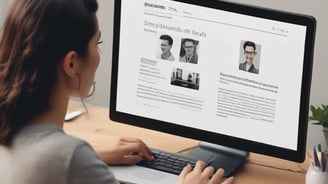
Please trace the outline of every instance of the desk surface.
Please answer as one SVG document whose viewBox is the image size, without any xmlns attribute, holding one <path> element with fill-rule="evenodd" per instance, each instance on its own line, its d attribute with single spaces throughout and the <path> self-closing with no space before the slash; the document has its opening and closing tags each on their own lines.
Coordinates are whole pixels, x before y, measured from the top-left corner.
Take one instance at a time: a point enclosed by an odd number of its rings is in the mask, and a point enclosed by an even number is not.
<svg viewBox="0 0 328 184">
<path fill-rule="evenodd" d="M 104 143 L 108 144 L 111 140 L 121 136 L 137 137 L 143 140 L 148 146 L 166 151 L 177 153 L 196 146 L 199 142 L 195 140 L 180 137 L 159 132 L 132 126 L 115 122 L 109 120 L 109 109 L 88 104 L 87 105 L 89 116 L 85 114 L 71 121 L 64 124 L 64 128 L 65 132 L 85 140 L 95 147 Z M 235 175 L 234 184 L 284 184 L 305 184 L 305 172 L 310 162 L 308 158 L 304 163 L 297 163 L 275 158 L 252 153 L 250 155 L 246 162 Z M 82 109 L 82 105 L 77 102 L 71 101 L 68 108 L 68 111 Z"/>
</svg>

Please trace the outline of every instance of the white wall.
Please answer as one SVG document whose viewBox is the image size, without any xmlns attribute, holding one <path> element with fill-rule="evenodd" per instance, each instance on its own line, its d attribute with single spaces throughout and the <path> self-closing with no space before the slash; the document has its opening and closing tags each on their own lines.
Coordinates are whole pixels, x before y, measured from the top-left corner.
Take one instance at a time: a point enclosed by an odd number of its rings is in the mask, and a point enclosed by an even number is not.
<svg viewBox="0 0 328 184">
<path fill-rule="evenodd" d="M 1 0 L 0 3 L 0 33 L 1 33 L 3 21 L 5 20 L 8 9 L 8 8 L 11 4 L 12 0 Z"/>
<path fill-rule="evenodd" d="M 328 75 L 327 71 L 328 67 L 327 56 L 325 55 L 328 51 L 328 36 L 324 35 L 328 32 L 328 21 L 326 18 L 326 9 L 328 6 L 328 1 L 324 0 L 277 0 L 273 1 L 255 0 L 228 0 L 226 1 L 236 2 L 260 6 L 306 14 L 316 17 L 317 21 L 317 29 L 314 60 L 314 66 L 313 70 L 311 94 L 310 103 L 316 105 L 323 103 L 328 105 L 328 82 L 326 82 Z M 109 103 L 109 85 L 111 65 L 112 43 L 113 6 L 114 4 L 114 0 L 98 0 L 100 6 L 99 7 L 98 15 L 102 37 L 103 45 L 100 46 L 101 50 L 101 61 L 96 76 L 96 91 L 94 96 L 87 100 L 90 103 L 108 107 Z M 308 146 L 311 147 L 318 143 L 325 144 L 323 134 L 320 126 L 309 125 L 308 136 Z M 7 8 L 12 0 L 0 0 L 0 24 L 3 22 Z"/>
</svg>

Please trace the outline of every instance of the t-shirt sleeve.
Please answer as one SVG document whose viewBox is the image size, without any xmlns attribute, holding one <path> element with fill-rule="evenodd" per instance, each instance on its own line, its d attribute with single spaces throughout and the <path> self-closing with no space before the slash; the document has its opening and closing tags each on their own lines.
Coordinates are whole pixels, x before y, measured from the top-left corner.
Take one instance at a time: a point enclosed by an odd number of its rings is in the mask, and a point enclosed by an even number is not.
<svg viewBox="0 0 328 184">
<path fill-rule="evenodd" d="M 115 178 L 108 168 L 106 164 L 102 161 L 91 147 L 91 146 L 86 143 L 80 143 L 76 148 L 72 156 L 69 168 L 68 177 L 67 175 L 68 180 L 67 180 L 69 184 L 117 184 L 119 183 Z"/>
</svg>

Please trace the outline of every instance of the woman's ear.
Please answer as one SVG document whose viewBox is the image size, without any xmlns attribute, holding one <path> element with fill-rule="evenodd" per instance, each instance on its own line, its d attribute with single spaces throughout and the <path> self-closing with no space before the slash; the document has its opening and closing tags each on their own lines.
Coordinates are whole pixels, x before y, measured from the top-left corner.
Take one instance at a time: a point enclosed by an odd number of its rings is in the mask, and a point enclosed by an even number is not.
<svg viewBox="0 0 328 184">
<path fill-rule="evenodd" d="M 79 58 L 76 52 L 74 51 L 69 51 L 65 56 L 62 61 L 62 68 L 65 74 L 69 77 L 75 77 L 76 74 L 78 74 L 78 58 Z"/>
</svg>

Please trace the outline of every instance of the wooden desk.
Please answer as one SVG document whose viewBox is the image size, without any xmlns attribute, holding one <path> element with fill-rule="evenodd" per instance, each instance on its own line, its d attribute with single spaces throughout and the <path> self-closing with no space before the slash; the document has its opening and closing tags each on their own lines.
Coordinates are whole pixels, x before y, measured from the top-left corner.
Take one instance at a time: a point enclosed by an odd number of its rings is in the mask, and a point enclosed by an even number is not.
<svg viewBox="0 0 328 184">
<path fill-rule="evenodd" d="M 95 147 L 104 144 L 109 144 L 111 140 L 121 136 L 137 137 L 143 140 L 150 147 L 162 149 L 162 150 L 172 152 L 180 152 L 192 147 L 196 146 L 199 142 L 195 140 L 180 137 L 159 132 L 110 121 L 108 108 L 98 107 L 93 105 L 87 104 L 89 112 L 89 117 L 85 114 L 71 121 L 64 124 L 64 128 L 65 132 L 85 140 Z M 235 177 L 234 184 L 305 184 L 305 173 L 310 162 L 308 158 L 304 163 L 297 163 L 252 153 L 251 153 L 247 161 L 236 174 Z M 68 110 L 75 110 L 82 109 L 82 104 L 72 101 L 71 100 Z"/>
</svg>

